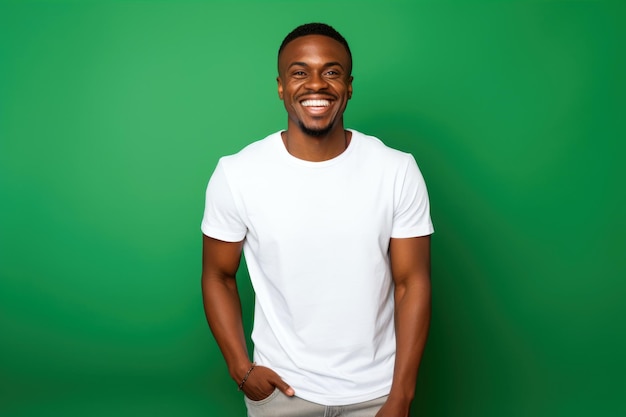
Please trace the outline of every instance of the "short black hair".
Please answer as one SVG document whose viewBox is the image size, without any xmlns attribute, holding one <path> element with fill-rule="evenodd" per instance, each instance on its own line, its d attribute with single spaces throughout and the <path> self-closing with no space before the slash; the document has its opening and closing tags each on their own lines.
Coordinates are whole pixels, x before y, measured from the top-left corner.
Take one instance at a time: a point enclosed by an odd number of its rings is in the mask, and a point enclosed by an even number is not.
<svg viewBox="0 0 626 417">
<path fill-rule="evenodd" d="M 350 64 L 350 70 L 352 67 L 352 55 L 347 41 L 339 32 L 329 25 L 324 23 L 319 23 L 309 23 L 301 25 L 294 29 L 285 37 L 280 46 L 278 52 L 279 57 L 284 48 L 292 41 L 300 37 L 310 35 L 321 35 L 329 37 L 337 41 L 343 45 L 348 53 Z"/>
</svg>

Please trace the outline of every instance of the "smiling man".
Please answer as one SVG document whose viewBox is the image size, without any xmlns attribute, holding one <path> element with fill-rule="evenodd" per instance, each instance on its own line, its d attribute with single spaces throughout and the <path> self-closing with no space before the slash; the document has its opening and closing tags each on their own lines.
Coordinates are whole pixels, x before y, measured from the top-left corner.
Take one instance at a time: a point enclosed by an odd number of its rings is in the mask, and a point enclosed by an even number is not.
<svg viewBox="0 0 626 417">
<path fill-rule="evenodd" d="M 357 417 L 408 417 L 430 319 L 430 235 L 433 231 L 426 188 L 413 156 L 387 147 L 378 139 L 344 127 L 343 114 L 352 95 L 352 56 L 346 40 L 329 25 L 313 23 L 299 26 L 283 40 L 278 53 L 278 93 L 288 114 L 287 128 L 247 146 L 237 154 L 221 158 L 209 182 L 202 225 L 203 239 L 202 288 L 206 317 L 236 385 L 244 394 L 249 417 L 315 417 L 334 416 Z M 243 251 L 256 297 L 253 334 L 253 360 L 248 355 L 242 322 L 240 301 L 235 278 Z"/>
</svg>

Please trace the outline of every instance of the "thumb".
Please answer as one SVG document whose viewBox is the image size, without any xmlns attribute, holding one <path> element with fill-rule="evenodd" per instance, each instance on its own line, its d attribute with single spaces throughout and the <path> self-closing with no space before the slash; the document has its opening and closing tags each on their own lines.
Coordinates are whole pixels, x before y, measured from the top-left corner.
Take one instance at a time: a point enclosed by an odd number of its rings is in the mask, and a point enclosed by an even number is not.
<svg viewBox="0 0 626 417">
<path fill-rule="evenodd" d="M 289 397 L 294 396 L 295 392 L 294 391 L 286 382 L 281 379 L 279 379 L 275 385 L 279 390 Z"/>
</svg>

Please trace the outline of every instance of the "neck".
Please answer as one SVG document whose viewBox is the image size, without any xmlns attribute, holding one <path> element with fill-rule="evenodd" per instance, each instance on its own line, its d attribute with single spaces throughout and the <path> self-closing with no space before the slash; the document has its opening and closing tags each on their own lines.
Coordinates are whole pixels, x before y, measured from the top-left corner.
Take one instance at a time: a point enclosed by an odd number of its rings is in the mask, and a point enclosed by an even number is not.
<svg viewBox="0 0 626 417">
<path fill-rule="evenodd" d="M 310 136 L 297 127 L 289 126 L 287 130 L 281 133 L 284 145 L 288 152 L 296 158 L 313 162 L 320 162 L 334 158 L 344 152 L 348 146 L 351 138 L 351 132 L 344 130 L 342 124 L 332 129 L 327 135 L 321 136 Z"/>
</svg>

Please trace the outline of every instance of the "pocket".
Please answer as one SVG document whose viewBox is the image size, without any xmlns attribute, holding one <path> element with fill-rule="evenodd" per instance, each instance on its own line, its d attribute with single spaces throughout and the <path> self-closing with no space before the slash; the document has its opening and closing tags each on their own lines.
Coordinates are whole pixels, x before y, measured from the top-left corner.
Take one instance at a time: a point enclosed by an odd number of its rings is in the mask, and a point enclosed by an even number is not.
<svg viewBox="0 0 626 417">
<path fill-rule="evenodd" d="M 279 395 L 280 391 L 278 388 L 275 388 L 273 392 L 267 397 L 263 399 L 259 400 L 252 400 L 248 398 L 248 397 L 244 395 L 245 402 L 250 405 L 257 406 L 263 405 L 268 403 L 274 399 Z"/>
</svg>

